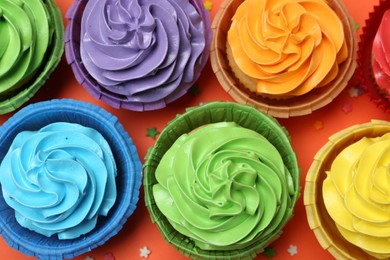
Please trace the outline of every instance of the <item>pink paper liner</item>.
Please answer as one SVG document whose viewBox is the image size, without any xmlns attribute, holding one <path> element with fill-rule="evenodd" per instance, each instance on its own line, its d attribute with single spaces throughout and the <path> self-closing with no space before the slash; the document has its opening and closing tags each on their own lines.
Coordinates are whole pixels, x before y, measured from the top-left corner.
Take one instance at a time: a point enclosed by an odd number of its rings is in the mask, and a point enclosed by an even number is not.
<svg viewBox="0 0 390 260">
<path fill-rule="evenodd" d="M 390 112 L 390 100 L 389 100 L 379 92 L 378 87 L 372 73 L 372 45 L 378 28 L 381 22 L 384 12 L 388 9 L 390 9 L 390 1 L 386 0 L 380 0 L 378 5 L 374 6 L 373 10 L 369 14 L 369 18 L 365 20 L 365 24 L 363 28 L 360 36 L 360 40 L 358 46 L 358 60 L 357 76 L 360 83 L 362 87 L 365 91 L 369 93 L 371 99 L 378 107 L 382 109 L 386 112 Z"/>
</svg>

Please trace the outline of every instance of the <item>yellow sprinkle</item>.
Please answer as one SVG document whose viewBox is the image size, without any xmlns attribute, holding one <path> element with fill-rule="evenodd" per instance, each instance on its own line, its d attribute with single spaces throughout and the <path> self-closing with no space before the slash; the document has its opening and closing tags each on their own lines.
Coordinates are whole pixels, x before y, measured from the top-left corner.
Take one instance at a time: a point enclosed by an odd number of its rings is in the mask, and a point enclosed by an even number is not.
<svg viewBox="0 0 390 260">
<path fill-rule="evenodd" d="M 207 1 L 204 1 L 204 6 L 206 10 L 211 11 L 213 7 L 213 3 L 209 0 L 205 0 Z"/>
</svg>

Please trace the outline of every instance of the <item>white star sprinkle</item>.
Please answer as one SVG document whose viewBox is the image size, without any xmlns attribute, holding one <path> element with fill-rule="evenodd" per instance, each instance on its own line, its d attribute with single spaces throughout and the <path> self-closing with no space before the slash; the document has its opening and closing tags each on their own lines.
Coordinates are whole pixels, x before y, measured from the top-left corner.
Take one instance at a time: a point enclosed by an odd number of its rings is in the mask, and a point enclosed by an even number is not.
<svg viewBox="0 0 390 260">
<path fill-rule="evenodd" d="M 143 248 L 140 248 L 140 257 L 147 258 L 148 258 L 148 257 L 151 252 L 145 245 Z"/>
<path fill-rule="evenodd" d="M 90 256 L 88 256 L 84 259 L 87 260 L 94 260 L 94 258 Z"/>
<path fill-rule="evenodd" d="M 290 245 L 287 251 L 288 251 L 288 253 L 292 256 L 296 255 L 298 253 L 297 246 L 293 245 Z"/>
<path fill-rule="evenodd" d="M 357 88 L 353 87 L 349 89 L 348 92 L 350 97 L 355 97 L 359 96 L 359 90 Z"/>
</svg>

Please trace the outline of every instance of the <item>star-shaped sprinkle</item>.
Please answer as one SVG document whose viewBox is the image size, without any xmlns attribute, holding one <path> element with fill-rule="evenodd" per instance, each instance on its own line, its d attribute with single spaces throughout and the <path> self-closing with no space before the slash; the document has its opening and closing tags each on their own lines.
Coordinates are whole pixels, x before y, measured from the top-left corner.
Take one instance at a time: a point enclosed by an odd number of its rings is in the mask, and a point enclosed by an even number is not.
<svg viewBox="0 0 390 260">
<path fill-rule="evenodd" d="M 350 97 L 357 97 L 358 95 L 358 89 L 354 87 L 353 87 L 349 89 L 348 92 Z"/>
<path fill-rule="evenodd" d="M 103 259 L 106 260 L 115 260 L 115 258 L 113 254 L 111 253 L 107 253 L 105 254 Z"/>
<path fill-rule="evenodd" d="M 290 245 L 287 251 L 288 251 L 288 253 L 292 256 L 296 255 L 297 254 L 298 254 L 297 246 L 293 245 Z"/>
<path fill-rule="evenodd" d="M 147 247 L 148 246 L 144 246 L 144 247 L 139 249 L 140 251 L 140 257 L 147 258 L 148 258 L 148 257 L 151 252 Z"/>
<path fill-rule="evenodd" d="M 211 11 L 213 7 L 213 3 L 209 0 L 205 0 L 207 1 L 204 1 L 204 6 L 206 10 Z"/>
<path fill-rule="evenodd" d="M 84 259 L 87 260 L 94 260 L 94 258 L 90 256 L 88 256 Z"/>
<path fill-rule="evenodd" d="M 271 259 L 272 257 L 276 256 L 276 253 L 274 247 L 269 247 L 265 248 L 265 249 L 263 253 L 266 257 L 267 255 L 267 258 Z"/>
<path fill-rule="evenodd" d="M 189 93 L 193 95 L 194 96 L 198 96 L 201 92 L 198 86 L 195 85 L 193 86 L 189 89 Z"/>
<path fill-rule="evenodd" d="M 356 31 L 359 30 L 359 26 L 360 28 L 358 21 L 357 23 L 355 20 L 354 25 Z"/>
<path fill-rule="evenodd" d="M 155 140 L 157 134 L 158 135 L 160 132 L 154 127 L 150 128 L 147 128 L 147 132 L 146 136 L 149 137 L 150 137 Z"/>
<path fill-rule="evenodd" d="M 351 112 L 352 110 L 352 104 L 348 102 L 347 102 L 343 104 L 342 108 L 343 112 L 347 114 Z"/>
<path fill-rule="evenodd" d="M 319 130 L 321 130 L 324 126 L 323 121 L 319 120 L 316 120 L 313 124 L 314 129 L 318 131 Z"/>
<path fill-rule="evenodd" d="M 355 86 L 357 87 L 351 87 L 348 91 L 350 97 L 356 97 L 361 95 L 365 92 L 363 88 L 359 86 Z"/>
</svg>

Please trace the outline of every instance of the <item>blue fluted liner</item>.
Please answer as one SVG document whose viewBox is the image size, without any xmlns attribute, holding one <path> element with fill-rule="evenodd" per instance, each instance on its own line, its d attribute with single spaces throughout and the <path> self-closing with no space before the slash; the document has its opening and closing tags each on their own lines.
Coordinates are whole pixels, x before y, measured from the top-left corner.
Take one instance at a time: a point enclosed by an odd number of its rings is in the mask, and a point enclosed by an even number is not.
<svg viewBox="0 0 390 260">
<path fill-rule="evenodd" d="M 117 118 L 101 108 L 85 102 L 68 99 L 57 99 L 29 105 L 18 112 L 0 127 L 0 161 L 2 161 L 16 135 L 21 131 L 30 130 L 38 130 L 48 124 L 56 122 L 68 122 L 80 124 L 95 129 L 101 133 L 110 145 L 118 168 L 118 174 L 116 180 L 118 193 L 116 202 L 107 217 L 100 217 L 94 230 L 76 239 L 66 240 L 60 240 L 55 236 L 47 237 L 20 226 L 15 219 L 13 209 L 7 205 L 0 190 L 0 233 L 9 245 L 27 255 L 36 257 L 40 259 L 56 259 L 71 258 L 89 251 L 103 244 L 120 231 L 124 224 L 136 208 L 139 197 L 139 193 L 142 177 L 142 166 L 136 148 L 128 134 L 120 123 Z"/>
</svg>

